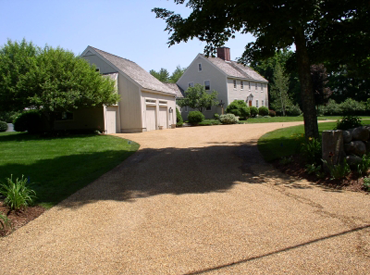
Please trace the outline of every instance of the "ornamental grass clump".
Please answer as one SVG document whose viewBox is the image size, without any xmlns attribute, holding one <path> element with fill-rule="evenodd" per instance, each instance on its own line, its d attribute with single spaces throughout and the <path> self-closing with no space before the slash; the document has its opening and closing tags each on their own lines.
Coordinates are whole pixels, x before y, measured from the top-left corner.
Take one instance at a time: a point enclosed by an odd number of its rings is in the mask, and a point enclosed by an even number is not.
<svg viewBox="0 0 370 275">
<path fill-rule="evenodd" d="M 1 231 L 5 230 L 11 226 L 10 222 L 7 216 L 2 214 L 0 211 L 0 231 Z"/>
<path fill-rule="evenodd" d="M 5 197 L 4 204 L 12 210 L 18 211 L 24 209 L 33 204 L 36 198 L 36 194 L 34 190 L 30 189 L 28 185 L 28 180 L 23 174 L 21 178 L 16 178 L 14 182 L 12 174 L 11 177 L 6 179 L 8 181 L 5 183 L 0 183 L 0 194 Z"/>
</svg>

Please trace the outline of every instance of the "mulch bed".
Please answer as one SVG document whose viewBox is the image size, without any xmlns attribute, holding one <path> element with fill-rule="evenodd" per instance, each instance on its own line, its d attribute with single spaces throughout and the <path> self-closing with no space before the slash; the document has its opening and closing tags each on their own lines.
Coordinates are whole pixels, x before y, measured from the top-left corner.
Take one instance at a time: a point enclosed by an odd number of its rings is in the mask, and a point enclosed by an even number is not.
<svg viewBox="0 0 370 275">
<path fill-rule="evenodd" d="M 344 179 L 338 180 L 331 180 L 330 177 L 320 178 L 313 174 L 308 174 L 305 167 L 304 163 L 298 155 L 294 155 L 292 158 L 292 162 L 287 164 L 281 164 L 280 160 L 276 160 L 272 163 L 275 168 L 288 175 L 301 179 L 305 179 L 316 184 L 321 185 L 335 189 L 345 190 L 357 192 L 367 192 L 363 188 L 363 181 L 362 177 L 358 178 L 356 173 L 352 173 Z"/>
<path fill-rule="evenodd" d="M 4 236 L 8 235 L 17 229 L 23 226 L 34 219 L 41 215 L 46 209 L 40 206 L 35 206 L 29 207 L 24 210 L 20 211 L 9 211 L 9 208 L 6 206 L 4 206 L 2 201 L 0 201 L 0 211 L 2 214 L 7 216 L 10 222 L 11 226 L 11 227 L 6 228 L 5 230 L 1 230 L 1 226 L 0 229 L 0 236 Z"/>
</svg>

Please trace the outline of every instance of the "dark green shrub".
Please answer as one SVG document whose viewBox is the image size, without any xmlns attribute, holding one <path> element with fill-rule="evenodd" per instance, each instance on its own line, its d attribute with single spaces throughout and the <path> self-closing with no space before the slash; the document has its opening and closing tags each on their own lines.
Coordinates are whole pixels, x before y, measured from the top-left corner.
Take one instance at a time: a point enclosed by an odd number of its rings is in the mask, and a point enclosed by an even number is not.
<svg viewBox="0 0 370 275">
<path fill-rule="evenodd" d="M 226 113 L 234 114 L 234 115 L 242 118 L 246 118 L 249 117 L 250 113 L 249 107 L 248 107 L 244 101 L 245 100 L 234 100 L 231 104 L 227 106 L 226 111 Z"/>
<path fill-rule="evenodd" d="M 178 109 L 177 107 L 176 110 L 176 116 L 177 118 L 176 123 L 177 121 L 176 126 L 178 127 L 182 127 L 183 125 L 183 119 L 179 110 Z"/>
<path fill-rule="evenodd" d="M 292 106 L 288 106 L 286 110 L 286 114 L 289 116 L 298 116 L 302 114 L 302 112 L 298 105 L 290 105 Z"/>
<path fill-rule="evenodd" d="M 276 116 L 276 112 L 273 110 L 269 110 L 269 116 L 274 117 Z"/>
<path fill-rule="evenodd" d="M 225 114 L 220 116 L 220 120 L 222 124 L 234 124 L 238 123 L 238 120 L 234 114 Z"/>
<path fill-rule="evenodd" d="M 256 117 L 258 113 L 258 111 L 257 107 L 253 106 L 251 106 L 250 109 L 250 113 L 252 117 Z"/>
<path fill-rule="evenodd" d="M 20 112 L 3 112 L 5 111 L 1 112 L 0 110 L 0 121 L 4 121 L 8 123 L 13 123 L 14 119 L 20 115 Z"/>
<path fill-rule="evenodd" d="M 8 127 L 7 123 L 4 121 L 0 121 L 0 132 L 4 132 L 7 131 Z"/>
<path fill-rule="evenodd" d="M 218 113 L 215 113 L 214 116 L 214 118 L 218 120 L 220 116 Z"/>
<path fill-rule="evenodd" d="M 14 122 L 14 130 L 17 131 L 21 132 L 28 131 L 28 133 L 32 134 L 36 134 L 41 132 L 43 127 L 43 121 L 40 112 L 36 110 L 31 110 L 23 113 L 16 118 Z"/>
<path fill-rule="evenodd" d="M 193 111 L 189 112 L 188 118 L 188 122 L 191 124 L 196 125 L 201 122 L 205 119 L 205 116 L 199 111 Z"/>
<path fill-rule="evenodd" d="M 338 104 L 334 101 L 336 100 L 329 99 L 329 100 L 325 107 L 324 105 L 323 112 L 323 114 L 326 115 L 342 115 L 342 112 L 340 104 Z"/>
<path fill-rule="evenodd" d="M 262 116 L 267 116 L 269 113 L 269 111 L 267 107 L 263 106 L 261 106 L 258 110 L 259 115 Z"/>
<path fill-rule="evenodd" d="M 336 129 L 343 130 L 345 130 L 362 126 L 361 120 L 359 117 L 353 116 L 347 115 L 349 116 L 343 116 L 341 120 L 336 122 L 338 123 L 337 124 Z"/>
</svg>

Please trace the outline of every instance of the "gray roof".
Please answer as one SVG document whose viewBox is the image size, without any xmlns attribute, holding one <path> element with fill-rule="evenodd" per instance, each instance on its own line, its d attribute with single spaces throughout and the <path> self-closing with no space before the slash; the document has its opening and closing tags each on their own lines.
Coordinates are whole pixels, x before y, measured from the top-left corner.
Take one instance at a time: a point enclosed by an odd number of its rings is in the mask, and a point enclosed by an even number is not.
<svg viewBox="0 0 370 275">
<path fill-rule="evenodd" d="M 176 93 L 176 97 L 178 98 L 182 98 L 184 97 L 184 93 L 183 89 L 182 89 L 175 83 L 163 83 Z"/>
<path fill-rule="evenodd" d="M 208 58 L 203 55 L 202 56 L 207 59 L 218 68 L 222 71 L 229 77 L 246 79 L 247 80 L 261 82 L 268 83 L 268 81 L 251 68 L 247 66 L 241 64 L 234 61 L 226 61 L 220 58 L 216 57 L 208 57 Z"/>
<path fill-rule="evenodd" d="M 121 71 L 138 84 L 142 87 L 142 88 L 165 93 L 175 95 L 175 92 L 166 85 L 157 79 L 134 62 L 129 60 L 106 52 L 93 47 L 89 46 L 91 48 L 108 61 Z"/>
</svg>

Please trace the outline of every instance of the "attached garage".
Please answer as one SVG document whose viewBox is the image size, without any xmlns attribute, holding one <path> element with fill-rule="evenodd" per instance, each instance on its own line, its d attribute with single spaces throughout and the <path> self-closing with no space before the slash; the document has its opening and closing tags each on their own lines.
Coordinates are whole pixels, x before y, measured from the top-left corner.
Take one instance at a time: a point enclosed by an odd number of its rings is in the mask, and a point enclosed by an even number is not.
<svg viewBox="0 0 370 275">
<path fill-rule="evenodd" d="M 155 130 L 157 129 L 156 124 L 156 106 L 147 105 L 146 108 L 146 130 L 149 131 Z"/>
<path fill-rule="evenodd" d="M 108 134 L 112 134 L 117 132 L 117 115 L 118 107 L 116 106 L 108 106 L 110 107 L 106 107 L 105 120 L 105 125 L 106 133 Z"/>
</svg>

